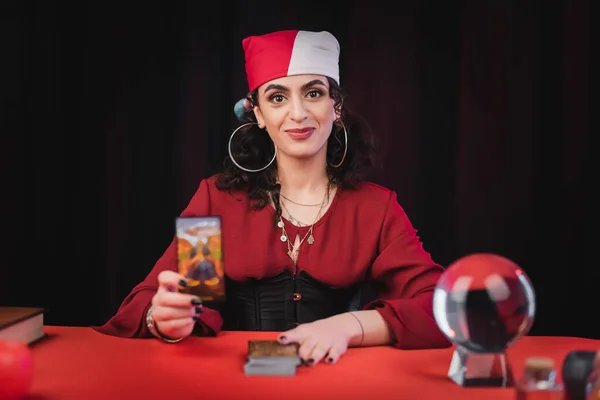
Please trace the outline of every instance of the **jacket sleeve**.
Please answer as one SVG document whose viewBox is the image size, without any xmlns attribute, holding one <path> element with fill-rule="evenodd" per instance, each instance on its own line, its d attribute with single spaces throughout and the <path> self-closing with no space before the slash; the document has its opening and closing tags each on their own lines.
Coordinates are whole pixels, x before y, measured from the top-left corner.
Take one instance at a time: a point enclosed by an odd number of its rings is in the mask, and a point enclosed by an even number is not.
<svg viewBox="0 0 600 400">
<path fill-rule="evenodd" d="M 450 343 L 437 326 L 433 314 L 433 294 L 435 286 L 444 269 L 433 261 L 429 253 L 425 251 L 416 231 L 402 208 L 397 202 L 395 193 L 391 192 L 380 235 L 379 253 L 371 267 L 371 277 L 379 289 L 377 298 L 365 305 L 363 309 L 377 309 L 390 327 L 394 337 L 394 346 L 403 349 L 420 349 L 449 347 Z"/>
<path fill-rule="evenodd" d="M 138 337 L 152 337 L 146 326 L 145 321 L 146 313 L 151 304 L 152 298 L 158 289 L 158 274 L 165 270 L 177 271 L 176 241 L 174 237 L 169 246 L 143 281 L 133 288 L 123 301 L 115 314 L 104 325 L 93 327 L 98 332 L 113 336 L 133 338 Z M 210 215 L 210 193 L 208 184 L 206 180 L 202 180 L 198 188 L 181 216 L 201 216 Z M 204 311 L 200 314 L 195 333 L 205 335 L 216 335 L 220 332 L 222 325 L 222 319 L 220 313 L 216 310 L 204 307 Z"/>
</svg>

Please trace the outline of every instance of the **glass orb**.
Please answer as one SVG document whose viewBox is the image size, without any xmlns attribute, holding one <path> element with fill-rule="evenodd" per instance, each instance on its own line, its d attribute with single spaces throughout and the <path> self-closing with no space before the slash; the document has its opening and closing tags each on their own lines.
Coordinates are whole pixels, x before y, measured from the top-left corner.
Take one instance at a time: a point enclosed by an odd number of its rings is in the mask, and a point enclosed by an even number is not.
<svg viewBox="0 0 600 400">
<path fill-rule="evenodd" d="M 480 253 L 466 256 L 449 265 L 439 280 L 434 291 L 433 305 L 434 317 L 439 328 L 455 345 L 460 346 L 472 353 L 501 353 L 518 339 L 528 333 L 533 323 L 536 307 L 534 290 L 529 279 L 522 269 L 509 259 L 493 254 Z"/>
</svg>

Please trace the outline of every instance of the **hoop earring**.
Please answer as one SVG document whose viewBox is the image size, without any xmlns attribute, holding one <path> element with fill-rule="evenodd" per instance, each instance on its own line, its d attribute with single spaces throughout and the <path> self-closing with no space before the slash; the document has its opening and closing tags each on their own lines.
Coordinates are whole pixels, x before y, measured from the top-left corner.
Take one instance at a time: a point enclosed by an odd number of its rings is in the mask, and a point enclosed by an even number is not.
<svg viewBox="0 0 600 400">
<path fill-rule="evenodd" d="M 344 132 L 344 136 L 345 140 L 344 145 L 344 152 L 341 160 L 338 164 L 332 165 L 334 164 L 329 163 L 330 167 L 335 168 L 337 168 L 341 166 L 345 159 L 347 153 L 348 147 L 348 138 L 347 131 L 345 127 L 346 126 L 342 124 L 342 128 Z"/>
<path fill-rule="evenodd" d="M 235 134 L 242 128 L 246 126 L 253 125 L 259 125 L 256 123 L 245 123 L 234 130 L 230 136 L 228 147 L 229 156 L 232 162 L 239 168 L 244 171 L 249 172 L 259 172 L 269 167 L 273 163 L 276 158 L 277 152 L 277 148 L 273 142 L 274 148 L 274 153 L 273 157 L 267 165 L 261 168 L 257 169 L 249 169 L 242 166 L 235 160 L 232 153 L 231 146 L 232 140 Z"/>
</svg>

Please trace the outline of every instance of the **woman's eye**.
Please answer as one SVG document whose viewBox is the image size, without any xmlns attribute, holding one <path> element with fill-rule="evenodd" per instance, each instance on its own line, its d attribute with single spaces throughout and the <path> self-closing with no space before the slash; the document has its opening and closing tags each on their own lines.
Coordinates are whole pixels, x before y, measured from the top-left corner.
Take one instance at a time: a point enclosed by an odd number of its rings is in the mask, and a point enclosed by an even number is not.
<svg viewBox="0 0 600 400">
<path fill-rule="evenodd" d="M 314 98 L 319 97 L 321 94 L 321 92 L 317 90 L 313 90 L 308 93 L 308 96 Z"/>
<path fill-rule="evenodd" d="M 284 97 L 282 95 L 278 94 L 274 95 L 271 98 L 272 101 L 278 103 L 282 102 L 284 99 Z"/>
</svg>

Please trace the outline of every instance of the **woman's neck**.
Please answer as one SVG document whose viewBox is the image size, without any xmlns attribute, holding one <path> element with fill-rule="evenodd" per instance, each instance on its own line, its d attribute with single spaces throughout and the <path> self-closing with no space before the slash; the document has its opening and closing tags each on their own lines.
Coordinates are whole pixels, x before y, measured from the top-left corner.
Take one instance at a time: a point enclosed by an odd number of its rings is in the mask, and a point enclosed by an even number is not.
<svg viewBox="0 0 600 400">
<path fill-rule="evenodd" d="M 326 169 L 326 161 L 325 154 L 321 157 L 317 156 L 306 159 L 300 159 L 282 156 L 278 158 L 278 180 L 281 185 L 281 193 L 289 197 L 294 197 L 300 199 L 310 199 L 315 195 L 322 196 L 329 182 Z"/>
</svg>

